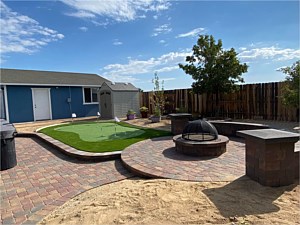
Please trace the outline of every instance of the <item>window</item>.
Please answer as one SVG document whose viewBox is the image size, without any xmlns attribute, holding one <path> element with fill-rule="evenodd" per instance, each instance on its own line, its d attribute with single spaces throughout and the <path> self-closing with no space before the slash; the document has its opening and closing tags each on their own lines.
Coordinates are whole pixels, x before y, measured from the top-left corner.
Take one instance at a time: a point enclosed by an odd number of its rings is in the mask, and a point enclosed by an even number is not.
<svg viewBox="0 0 300 225">
<path fill-rule="evenodd" d="M 91 89 L 92 91 L 92 102 L 98 102 L 97 88 L 93 88 Z"/>
<path fill-rule="evenodd" d="M 98 103 L 98 94 L 97 96 L 98 89 L 96 88 L 83 88 L 84 98 L 84 103 Z"/>
</svg>

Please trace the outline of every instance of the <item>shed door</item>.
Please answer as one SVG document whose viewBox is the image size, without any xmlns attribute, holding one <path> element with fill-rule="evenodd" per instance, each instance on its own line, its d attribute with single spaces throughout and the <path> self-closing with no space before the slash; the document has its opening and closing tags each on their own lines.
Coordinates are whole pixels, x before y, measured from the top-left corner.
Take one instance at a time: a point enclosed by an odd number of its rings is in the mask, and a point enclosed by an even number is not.
<svg viewBox="0 0 300 225">
<path fill-rule="evenodd" d="M 52 115 L 51 114 L 51 108 L 50 101 L 51 103 L 50 96 L 50 89 L 46 88 L 33 88 L 32 90 L 33 106 L 34 116 L 34 120 L 44 120 L 51 119 Z"/>
<path fill-rule="evenodd" d="M 101 93 L 100 91 L 100 95 L 101 111 L 101 116 L 104 118 L 112 118 L 112 109 L 111 96 L 111 92 L 107 91 L 102 91 Z"/>
</svg>

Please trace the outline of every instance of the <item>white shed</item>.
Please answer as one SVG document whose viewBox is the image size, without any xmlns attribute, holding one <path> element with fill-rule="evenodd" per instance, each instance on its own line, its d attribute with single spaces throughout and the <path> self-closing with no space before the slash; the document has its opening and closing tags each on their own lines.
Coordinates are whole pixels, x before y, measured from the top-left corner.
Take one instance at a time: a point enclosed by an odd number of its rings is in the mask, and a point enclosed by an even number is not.
<svg viewBox="0 0 300 225">
<path fill-rule="evenodd" d="M 100 89 L 100 102 L 99 106 L 100 106 L 101 117 L 106 118 L 122 117 L 126 117 L 127 111 L 131 109 L 135 111 L 138 115 L 140 106 L 139 103 L 139 89 L 130 83 L 107 82 L 104 82 Z"/>
</svg>

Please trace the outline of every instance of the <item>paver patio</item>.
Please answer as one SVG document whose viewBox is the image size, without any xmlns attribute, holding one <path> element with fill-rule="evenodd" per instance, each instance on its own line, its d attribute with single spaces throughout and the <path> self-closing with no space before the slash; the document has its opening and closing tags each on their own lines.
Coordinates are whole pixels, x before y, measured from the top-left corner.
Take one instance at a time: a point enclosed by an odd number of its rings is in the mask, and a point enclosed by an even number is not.
<svg viewBox="0 0 300 225">
<path fill-rule="evenodd" d="M 36 140 L 29 138 L 16 138 L 16 150 L 18 165 L 15 167 L 1 172 L 1 224 L 34 224 L 39 221 L 56 207 L 61 205 L 78 194 L 94 187 L 132 177 L 133 175 L 122 167 L 120 160 L 100 162 L 84 161 L 73 159 L 60 153 L 56 150 Z"/>
<path fill-rule="evenodd" d="M 175 145 L 172 140 L 172 137 L 162 137 L 160 138 L 150 139 L 134 144 L 122 151 L 121 158 L 128 169 L 142 176 L 157 178 L 167 178 L 191 181 L 203 181 L 207 182 L 214 181 L 232 181 L 244 175 L 245 175 L 245 145 L 242 139 L 232 137 L 227 145 L 227 152 L 218 157 L 201 157 L 184 155 L 175 151 Z"/>
</svg>

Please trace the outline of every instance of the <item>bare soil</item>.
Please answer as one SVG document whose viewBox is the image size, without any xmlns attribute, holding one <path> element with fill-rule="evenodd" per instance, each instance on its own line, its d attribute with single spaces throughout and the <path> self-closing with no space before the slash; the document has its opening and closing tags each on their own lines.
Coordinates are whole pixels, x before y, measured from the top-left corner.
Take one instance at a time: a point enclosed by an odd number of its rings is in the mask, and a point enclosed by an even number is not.
<svg viewBox="0 0 300 225">
<path fill-rule="evenodd" d="M 243 177 L 232 182 L 191 182 L 161 179 L 148 180 L 136 179 L 129 179 L 95 188 L 77 196 L 60 207 L 42 220 L 39 224 L 155 224 L 299 224 L 300 219 L 299 210 L 299 203 L 300 185 L 292 185 L 284 187 L 274 188 L 262 186 L 246 177 Z"/>
</svg>

